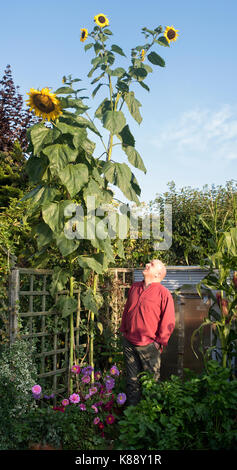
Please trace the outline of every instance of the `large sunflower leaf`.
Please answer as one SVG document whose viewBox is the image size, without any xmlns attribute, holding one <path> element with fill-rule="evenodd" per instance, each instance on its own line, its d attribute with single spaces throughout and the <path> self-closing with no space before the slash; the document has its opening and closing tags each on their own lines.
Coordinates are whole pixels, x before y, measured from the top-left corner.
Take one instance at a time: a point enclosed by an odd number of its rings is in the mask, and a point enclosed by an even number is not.
<svg viewBox="0 0 237 470">
<path fill-rule="evenodd" d="M 128 158 L 129 163 L 130 163 L 135 167 L 139 169 L 145 173 L 147 172 L 146 168 L 140 155 L 136 149 L 132 146 L 122 146 L 122 147 Z"/>
<path fill-rule="evenodd" d="M 78 240 L 74 239 L 69 239 L 65 236 L 64 232 L 60 232 L 62 233 L 56 235 L 56 244 L 60 251 L 63 256 L 67 256 L 75 251 L 78 247 L 80 242 Z"/>
<path fill-rule="evenodd" d="M 133 182 L 134 176 L 129 167 L 124 163 L 120 164 L 121 163 L 115 163 L 116 169 L 116 174 L 115 183 L 123 193 L 128 199 L 137 203 L 138 204 L 140 204 L 139 199 L 138 201 L 137 195 L 135 190 L 136 186 L 134 186 Z"/>
<path fill-rule="evenodd" d="M 38 123 L 31 128 L 29 132 L 30 138 L 34 148 L 34 155 L 37 155 L 45 146 L 46 145 L 51 144 L 58 138 L 60 134 L 58 130 L 54 128 L 53 129 L 45 126 L 43 123 Z"/>
<path fill-rule="evenodd" d="M 68 316 L 77 310 L 77 307 L 78 303 L 76 299 L 75 298 L 64 295 L 60 295 L 59 299 L 56 304 L 56 309 L 59 310 L 62 314 L 62 316 L 63 318 Z"/>
<path fill-rule="evenodd" d="M 71 162 L 75 162 L 76 159 L 78 154 L 78 150 L 72 148 L 65 144 L 57 144 L 48 146 L 43 150 L 44 154 L 48 157 L 50 164 L 50 169 L 52 174 L 55 175 L 63 169 L 67 164 Z M 83 129 L 79 129 L 79 131 L 83 132 L 87 132 Z"/>
<path fill-rule="evenodd" d="M 63 231 L 64 227 L 64 211 L 67 205 L 71 203 L 73 203 L 73 201 L 67 200 L 66 201 L 54 202 L 51 203 L 42 209 L 42 217 L 46 224 L 48 224 L 51 229 L 54 233 L 56 236 L 56 233 L 60 233 Z"/>
<path fill-rule="evenodd" d="M 87 288 L 86 292 L 85 292 L 81 294 L 81 298 L 85 308 L 91 311 L 96 314 L 98 314 L 98 309 L 96 299 L 93 292 L 91 288 Z"/>
<path fill-rule="evenodd" d="M 73 198 L 88 181 L 88 169 L 86 165 L 82 163 L 79 163 L 74 165 L 70 164 L 66 165 L 63 169 L 58 172 L 58 175 L 61 180 L 62 184 L 66 187 L 71 197 Z"/>
<path fill-rule="evenodd" d="M 51 284 L 50 291 L 51 295 L 55 295 L 58 292 L 62 291 L 65 287 L 70 275 L 70 273 L 66 271 L 65 270 L 65 269 L 58 266 L 56 266 L 53 271 L 52 279 Z"/>
<path fill-rule="evenodd" d="M 122 49 L 117 45 L 113 44 L 111 47 L 111 49 L 112 51 L 117 53 L 121 55 L 122 56 L 126 57 L 126 56 Z"/>
<path fill-rule="evenodd" d="M 140 112 L 139 107 L 141 107 L 141 103 L 136 99 L 133 91 L 126 93 L 124 98 L 130 112 L 133 118 L 140 124 L 142 120 L 142 118 Z"/>
<path fill-rule="evenodd" d="M 37 237 L 37 244 L 38 250 L 39 250 L 43 247 L 51 243 L 53 237 L 53 233 L 49 226 L 43 221 L 42 221 L 35 227 L 34 232 L 36 233 Z"/>
<path fill-rule="evenodd" d="M 29 177 L 30 182 L 34 183 L 35 184 L 39 182 L 42 178 L 45 173 L 49 163 L 48 159 L 45 155 L 41 154 L 40 157 L 30 156 L 26 163 L 25 169 Z"/>
<path fill-rule="evenodd" d="M 109 130 L 112 135 L 117 134 L 122 130 L 126 123 L 126 121 L 124 115 L 122 111 L 107 111 L 103 116 L 103 126 L 108 130 Z"/>
<path fill-rule="evenodd" d="M 88 268 L 93 271 L 94 271 L 99 274 L 102 274 L 103 272 L 103 268 L 102 264 L 95 259 L 95 257 L 89 257 L 79 256 L 78 259 L 78 264 L 83 268 Z"/>
<path fill-rule="evenodd" d="M 150 62 L 155 65 L 162 66 L 160 67 L 165 67 L 165 63 L 164 59 L 155 52 L 154 51 L 149 54 L 148 55 L 147 57 Z"/>
</svg>

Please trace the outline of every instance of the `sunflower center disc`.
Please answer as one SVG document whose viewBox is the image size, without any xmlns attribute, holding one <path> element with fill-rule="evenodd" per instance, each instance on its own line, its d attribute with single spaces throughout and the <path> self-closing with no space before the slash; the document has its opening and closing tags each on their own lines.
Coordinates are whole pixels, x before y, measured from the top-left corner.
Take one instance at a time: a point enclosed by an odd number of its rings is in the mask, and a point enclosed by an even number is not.
<svg viewBox="0 0 237 470">
<path fill-rule="evenodd" d="M 33 100 L 36 107 L 41 111 L 45 113 L 49 113 L 53 111 L 54 111 L 55 107 L 54 103 L 52 101 L 49 96 L 38 94 L 36 95 L 34 95 Z"/>
<path fill-rule="evenodd" d="M 169 39 L 170 40 L 174 39 L 176 34 L 174 30 L 170 29 L 167 34 L 167 35 Z"/>
<path fill-rule="evenodd" d="M 100 23 L 105 23 L 105 17 L 101 16 L 99 16 L 98 19 Z"/>
</svg>

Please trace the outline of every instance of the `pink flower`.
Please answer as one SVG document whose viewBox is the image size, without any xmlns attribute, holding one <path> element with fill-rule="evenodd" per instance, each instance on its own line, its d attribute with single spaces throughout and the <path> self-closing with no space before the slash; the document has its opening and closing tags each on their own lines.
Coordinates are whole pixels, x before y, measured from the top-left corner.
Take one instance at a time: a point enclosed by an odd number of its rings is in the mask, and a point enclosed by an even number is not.
<svg viewBox="0 0 237 470">
<path fill-rule="evenodd" d="M 79 374 L 81 369 L 80 368 L 78 365 L 73 365 L 71 369 L 71 373 L 72 372 L 76 374 Z"/>
<path fill-rule="evenodd" d="M 106 418 L 106 422 L 107 424 L 111 424 L 114 423 L 115 419 L 115 417 L 114 416 L 110 414 L 110 416 L 109 414 Z"/>
<path fill-rule="evenodd" d="M 89 392 L 90 396 L 91 396 L 97 392 L 97 387 L 91 387 L 89 390 Z"/>
<path fill-rule="evenodd" d="M 90 376 L 88 375 L 84 375 L 81 380 L 82 380 L 83 383 L 89 383 L 90 381 Z"/>
<path fill-rule="evenodd" d="M 119 375 L 119 371 L 116 365 L 113 365 L 110 370 L 110 374 L 114 376 Z"/>
<path fill-rule="evenodd" d="M 69 400 L 67 399 L 63 399 L 61 403 L 62 403 L 62 407 L 63 405 L 64 407 L 68 405 L 69 405 Z"/>
<path fill-rule="evenodd" d="M 100 371 L 96 371 L 94 375 L 94 376 L 96 380 L 101 380 L 99 379 L 103 376 L 102 375 Z"/>
<path fill-rule="evenodd" d="M 85 404 L 81 403 L 79 406 L 82 411 L 86 411 L 86 407 Z"/>
<path fill-rule="evenodd" d="M 75 393 L 71 395 L 70 394 L 69 400 L 73 403 L 79 403 L 80 399 L 79 395 Z"/>
<path fill-rule="evenodd" d="M 36 386 L 35 384 L 32 388 L 32 393 L 36 395 L 39 395 L 40 394 L 42 389 L 41 390 L 41 386 L 36 384 Z"/>
<path fill-rule="evenodd" d="M 94 422 L 95 426 L 96 425 L 100 422 L 100 418 L 98 417 L 96 417 L 93 422 Z"/>
<path fill-rule="evenodd" d="M 98 408 L 94 405 L 91 406 L 91 408 L 96 412 L 94 413 L 98 413 Z"/>
</svg>

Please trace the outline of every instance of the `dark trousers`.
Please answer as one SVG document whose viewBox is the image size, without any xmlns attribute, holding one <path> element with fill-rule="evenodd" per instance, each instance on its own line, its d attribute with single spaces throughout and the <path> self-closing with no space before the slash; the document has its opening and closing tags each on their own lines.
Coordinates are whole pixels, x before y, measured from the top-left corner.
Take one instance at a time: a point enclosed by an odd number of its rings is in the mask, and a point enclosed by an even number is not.
<svg viewBox="0 0 237 470">
<path fill-rule="evenodd" d="M 141 387 L 139 379 L 138 374 L 144 371 L 148 371 L 152 373 L 155 380 L 157 381 L 160 376 L 160 371 L 161 353 L 156 347 L 154 343 L 150 343 L 149 345 L 145 346 L 138 346 L 134 345 L 128 341 L 124 336 L 123 339 L 123 351 L 126 370 L 126 375 L 127 385 L 126 389 L 127 395 L 127 405 L 136 405 L 140 401 L 141 397 Z"/>
</svg>

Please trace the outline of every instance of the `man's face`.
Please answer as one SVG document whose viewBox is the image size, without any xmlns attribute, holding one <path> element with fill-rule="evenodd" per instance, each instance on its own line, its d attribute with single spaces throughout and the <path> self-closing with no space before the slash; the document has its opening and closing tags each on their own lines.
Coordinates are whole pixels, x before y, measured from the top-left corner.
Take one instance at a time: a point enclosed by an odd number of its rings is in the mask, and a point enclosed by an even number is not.
<svg viewBox="0 0 237 470">
<path fill-rule="evenodd" d="M 148 264 L 147 262 L 145 269 L 143 270 L 143 274 L 146 279 L 153 280 L 155 279 L 158 273 L 159 267 L 159 263 L 155 260 L 151 260 Z"/>
</svg>

